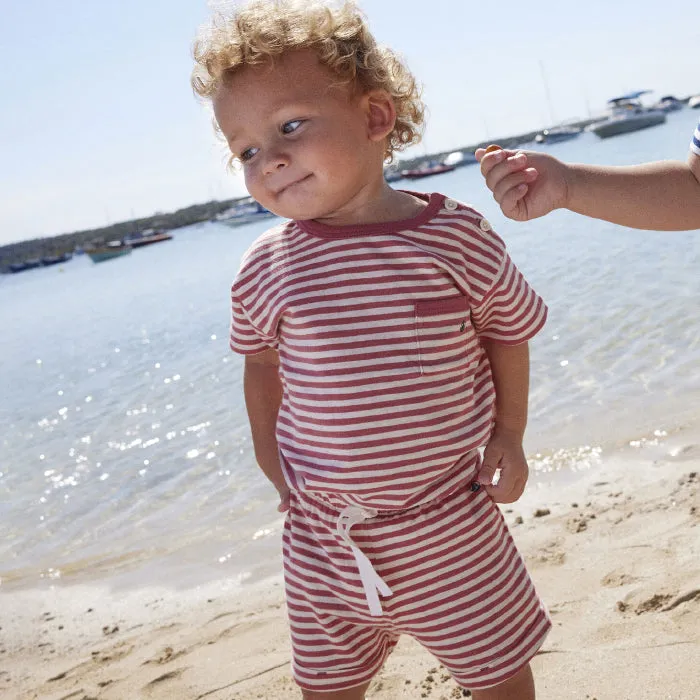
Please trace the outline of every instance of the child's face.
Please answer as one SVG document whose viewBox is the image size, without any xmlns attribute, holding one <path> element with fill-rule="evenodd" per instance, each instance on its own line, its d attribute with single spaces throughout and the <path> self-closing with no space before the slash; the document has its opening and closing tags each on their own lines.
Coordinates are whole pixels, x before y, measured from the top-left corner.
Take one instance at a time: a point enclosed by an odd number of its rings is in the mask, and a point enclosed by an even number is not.
<svg viewBox="0 0 700 700">
<path fill-rule="evenodd" d="M 228 79 L 213 100 L 215 116 L 232 152 L 242 162 L 247 190 L 258 202 L 280 216 L 296 219 L 326 218 L 343 211 L 361 195 L 371 178 L 381 174 L 385 140 L 376 138 L 369 125 L 371 108 L 367 96 L 354 96 L 348 86 L 338 84 L 338 80 L 322 65 L 310 49 L 287 53 L 275 61 L 274 68 L 268 64 L 243 67 Z"/>
</svg>

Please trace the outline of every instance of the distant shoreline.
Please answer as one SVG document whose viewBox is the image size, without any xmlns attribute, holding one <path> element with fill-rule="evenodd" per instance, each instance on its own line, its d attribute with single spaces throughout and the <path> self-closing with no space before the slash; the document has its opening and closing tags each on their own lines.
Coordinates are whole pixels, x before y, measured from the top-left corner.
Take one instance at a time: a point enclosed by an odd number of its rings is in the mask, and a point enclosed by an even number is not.
<svg viewBox="0 0 700 700">
<path fill-rule="evenodd" d="M 0 247 L 0 272 L 10 272 L 9 266 L 29 260 L 72 253 L 78 247 L 83 247 L 91 243 L 122 239 L 126 236 L 140 233 L 148 229 L 172 230 L 208 221 L 248 196 L 224 200 L 215 200 L 182 208 L 170 213 L 159 213 L 152 216 L 116 223 L 109 226 L 15 242 Z M 486 146 L 490 143 L 498 143 L 507 148 L 511 148 L 530 143 L 542 129 L 514 136 L 497 138 L 471 145 L 397 161 L 390 170 L 412 169 L 429 160 L 443 160 L 448 154 L 458 151 L 473 153 L 477 148 Z M 573 126 L 584 127 L 596 119 L 588 119 L 569 123 Z"/>
</svg>

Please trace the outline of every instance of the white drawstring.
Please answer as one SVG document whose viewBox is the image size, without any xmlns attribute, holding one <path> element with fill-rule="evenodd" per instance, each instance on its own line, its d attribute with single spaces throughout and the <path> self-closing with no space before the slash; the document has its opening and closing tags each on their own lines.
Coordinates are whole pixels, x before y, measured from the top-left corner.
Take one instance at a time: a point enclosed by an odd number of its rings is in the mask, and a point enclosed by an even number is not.
<svg viewBox="0 0 700 700">
<path fill-rule="evenodd" d="M 351 537 L 350 532 L 352 526 L 377 515 L 376 511 L 361 508 L 357 506 L 348 506 L 339 513 L 337 524 L 337 532 L 346 544 L 351 548 L 357 564 L 371 616 L 382 616 L 382 610 L 378 594 L 387 597 L 392 595 L 392 591 L 376 572 L 367 556 L 357 547 Z"/>
</svg>

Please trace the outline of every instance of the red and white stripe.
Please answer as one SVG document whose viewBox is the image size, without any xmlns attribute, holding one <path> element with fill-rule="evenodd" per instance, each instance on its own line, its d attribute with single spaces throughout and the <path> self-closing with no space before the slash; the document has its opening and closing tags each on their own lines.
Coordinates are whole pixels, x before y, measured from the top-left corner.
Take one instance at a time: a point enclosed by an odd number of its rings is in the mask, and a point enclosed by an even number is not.
<svg viewBox="0 0 700 700">
<path fill-rule="evenodd" d="M 508 257 L 504 244 L 477 211 L 433 193 L 423 211 L 410 221 L 332 228 L 311 221 L 286 223 L 263 234 L 246 254 L 232 290 L 231 348 L 246 355 L 274 347 L 279 351 L 283 396 L 276 433 L 287 479 L 293 489 L 317 493 L 336 506 L 355 505 L 386 511 L 404 509 L 449 493 L 465 480 L 462 464 L 471 452 L 487 442 L 493 419 L 494 391 L 488 362 L 478 338 L 487 337 L 511 345 L 529 340 L 545 323 L 546 308 Z"/>
<path fill-rule="evenodd" d="M 517 673 L 540 648 L 552 624 L 536 593 L 497 506 L 482 489 L 475 493 L 464 487 L 441 500 L 406 511 L 376 517 L 354 526 L 352 537 L 373 564 L 375 570 L 392 590 L 392 596 L 382 599 L 383 617 L 372 617 L 368 611 L 364 588 L 352 554 L 336 531 L 338 511 L 304 493 L 294 494 L 285 524 L 284 541 L 285 581 L 293 650 L 293 671 L 298 684 L 305 688 L 320 691 L 337 691 L 367 682 L 376 674 L 401 634 L 409 634 L 429 650 L 463 687 L 475 690 L 498 685 Z M 467 469 L 472 471 L 478 458 L 475 454 Z"/>
<path fill-rule="evenodd" d="M 265 233 L 246 254 L 232 290 L 233 314 L 231 348 L 242 353 L 256 353 L 272 347 L 279 351 L 283 394 L 277 429 L 281 458 L 293 494 L 284 532 L 284 565 L 296 680 L 305 689 L 336 691 L 364 683 L 375 674 L 402 633 L 408 633 L 427 647 L 464 687 L 476 689 L 498 685 L 516 673 L 539 648 L 551 625 L 497 508 L 483 490 L 474 493 L 466 487 L 479 465 L 477 447 L 485 445 L 493 423 L 494 385 L 480 336 L 514 344 L 529 340 L 545 323 L 546 309 L 508 257 L 503 242 L 477 212 L 434 193 L 421 214 L 409 221 L 332 229 L 313 222 L 291 222 Z M 366 510 L 366 519 L 356 520 L 357 506 Z"/>
</svg>

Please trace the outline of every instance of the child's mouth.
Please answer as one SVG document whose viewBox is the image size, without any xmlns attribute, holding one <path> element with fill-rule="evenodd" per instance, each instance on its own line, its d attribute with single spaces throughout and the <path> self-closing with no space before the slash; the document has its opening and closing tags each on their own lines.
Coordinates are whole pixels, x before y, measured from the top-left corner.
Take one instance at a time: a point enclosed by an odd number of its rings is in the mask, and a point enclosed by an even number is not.
<svg viewBox="0 0 700 700">
<path fill-rule="evenodd" d="M 305 176 L 284 186 L 276 192 L 276 196 L 278 197 L 285 193 L 292 188 L 308 180 L 313 175 L 309 174 Z"/>
</svg>

